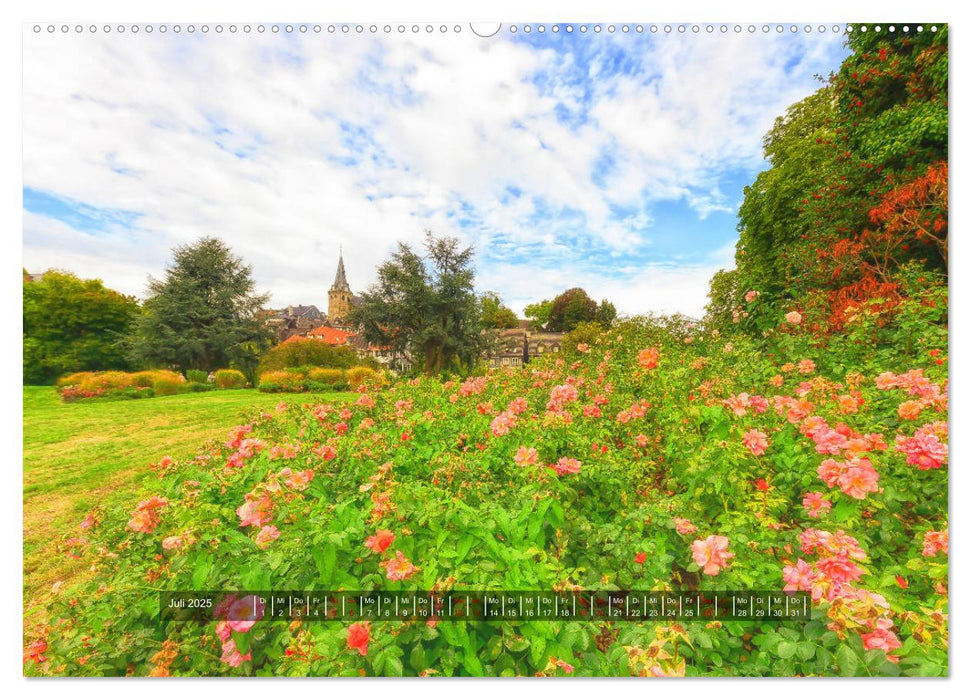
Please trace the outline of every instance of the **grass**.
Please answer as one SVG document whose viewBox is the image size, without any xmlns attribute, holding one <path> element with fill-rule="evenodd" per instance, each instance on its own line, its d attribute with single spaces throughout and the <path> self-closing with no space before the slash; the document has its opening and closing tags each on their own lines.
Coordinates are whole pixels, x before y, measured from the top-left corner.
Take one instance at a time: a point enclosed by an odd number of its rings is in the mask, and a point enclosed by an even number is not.
<svg viewBox="0 0 971 700">
<path fill-rule="evenodd" d="M 24 435 L 23 493 L 24 503 L 24 620 L 42 621 L 45 601 L 58 581 L 66 585 L 86 572 L 85 564 L 57 552 L 59 539 L 76 534 L 75 527 L 95 504 L 109 506 L 136 501 L 155 477 L 148 465 L 167 455 L 177 459 L 193 457 L 208 440 L 224 438 L 228 430 L 259 411 L 271 408 L 281 402 L 306 401 L 308 395 L 262 394 L 253 389 L 227 390 L 132 400 L 62 403 L 54 387 L 26 386 L 23 391 Z M 327 395 L 328 402 L 353 395 L 348 393 Z"/>
</svg>

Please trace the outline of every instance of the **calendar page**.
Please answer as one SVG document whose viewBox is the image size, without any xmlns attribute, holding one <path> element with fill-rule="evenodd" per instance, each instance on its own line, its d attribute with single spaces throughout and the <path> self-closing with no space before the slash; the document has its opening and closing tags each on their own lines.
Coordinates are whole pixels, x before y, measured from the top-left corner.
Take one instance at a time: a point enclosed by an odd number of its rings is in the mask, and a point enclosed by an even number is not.
<svg viewBox="0 0 971 700">
<path fill-rule="evenodd" d="M 31 676 L 807 677 L 948 676 L 948 171 L 948 25 L 934 22 L 664 23 L 638 22 L 168 22 L 42 21 L 23 26 L 23 675 Z"/>
</svg>

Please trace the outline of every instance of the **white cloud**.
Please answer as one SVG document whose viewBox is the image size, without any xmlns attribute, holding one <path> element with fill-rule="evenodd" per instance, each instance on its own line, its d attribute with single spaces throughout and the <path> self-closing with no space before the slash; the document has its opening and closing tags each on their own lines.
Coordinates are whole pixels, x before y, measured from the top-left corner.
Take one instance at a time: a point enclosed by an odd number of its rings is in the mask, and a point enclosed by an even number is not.
<svg viewBox="0 0 971 700">
<path fill-rule="evenodd" d="M 324 303 L 342 243 L 349 277 L 356 291 L 374 279 L 374 268 L 400 240 L 419 243 L 424 228 L 460 236 L 508 261 L 481 268 L 479 287 L 496 289 L 516 306 L 581 282 L 594 296 L 608 296 L 627 312 L 666 308 L 698 312 L 713 258 L 698 252 L 675 267 L 659 263 L 625 266 L 667 231 L 651 212 L 651 203 L 679 199 L 702 216 L 734 206 L 718 186 L 726 168 L 758 168 L 761 135 L 786 105 L 810 91 L 807 75 L 832 67 L 833 39 L 773 37 L 588 38 L 604 49 L 592 58 L 589 81 L 569 83 L 581 68 L 579 55 L 515 42 L 450 34 L 412 37 L 236 35 L 27 35 L 24 45 L 24 185 L 90 205 L 141 213 L 135 231 L 88 235 L 35 213 L 24 216 L 24 257 L 27 268 L 66 267 L 130 293 L 143 294 L 147 274 L 161 275 L 171 247 L 208 233 L 222 237 L 252 265 L 261 288 L 273 292 L 273 303 Z M 609 69 L 611 41 L 644 47 L 631 57 L 658 77 L 649 84 Z M 544 269 L 497 255 L 499 239 L 516 246 L 544 246 Z M 556 105 L 590 112 L 586 123 L 570 126 L 556 118 Z M 595 184 L 603 155 L 613 158 L 603 190 Z M 542 89 L 525 78 L 538 70 L 553 80 Z M 732 242 L 734 230 L 727 230 L 716 246 Z M 599 268 L 589 260 L 593 249 L 603 256 Z M 465 211 L 474 225 L 457 223 Z M 635 212 L 617 217 L 614 206 Z"/>
</svg>

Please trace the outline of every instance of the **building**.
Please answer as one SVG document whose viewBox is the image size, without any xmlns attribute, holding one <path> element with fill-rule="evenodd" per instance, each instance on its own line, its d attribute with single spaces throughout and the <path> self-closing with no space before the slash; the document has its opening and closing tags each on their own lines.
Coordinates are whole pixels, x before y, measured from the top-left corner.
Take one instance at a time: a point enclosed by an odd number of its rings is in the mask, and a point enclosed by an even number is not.
<svg viewBox="0 0 971 700">
<path fill-rule="evenodd" d="M 353 294 L 346 277 L 346 273 L 341 250 L 339 256 L 338 265 L 335 280 L 328 293 L 328 321 L 330 325 L 340 328 L 349 328 L 347 322 L 351 309 L 360 302 L 360 298 Z"/>
<path fill-rule="evenodd" d="M 272 310 L 266 310 L 263 314 L 266 324 L 274 333 L 279 343 L 295 336 L 304 336 L 309 330 L 319 326 L 326 318 L 315 305 L 301 305 L 295 306 L 291 305 L 284 309 Z"/>
<path fill-rule="evenodd" d="M 312 339 L 322 341 L 333 346 L 343 346 L 351 344 L 352 339 L 356 338 L 357 334 L 352 332 L 326 325 L 322 325 L 306 333 L 306 337 Z"/>
<path fill-rule="evenodd" d="M 494 331 L 494 337 L 490 343 L 486 354 L 486 358 L 490 367 L 521 367 L 532 359 L 549 354 L 555 354 L 561 352 L 564 333 L 558 333 L 532 330 L 528 322 L 521 322 L 517 328 Z"/>
<path fill-rule="evenodd" d="M 360 330 L 349 322 L 350 311 L 362 300 L 353 293 L 349 284 L 341 250 L 333 283 L 328 292 L 328 304 L 326 317 L 316 306 L 290 306 L 282 310 L 267 312 L 267 323 L 275 330 L 279 343 L 302 337 L 337 347 L 346 346 L 351 348 L 361 357 L 372 358 L 385 367 L 399 373 L 411 371 L 413 361 L 406 355 L 394 351 L 391 346 L 378 346 L 366 341 Z M 537 357 L 561 352 L 563 334 L 533 330 L 531 321 L 521 320 L 516 328 L 488 331 L 489 337 L 484 356 L 490 367 L 520 367 Z"/>
</svg>

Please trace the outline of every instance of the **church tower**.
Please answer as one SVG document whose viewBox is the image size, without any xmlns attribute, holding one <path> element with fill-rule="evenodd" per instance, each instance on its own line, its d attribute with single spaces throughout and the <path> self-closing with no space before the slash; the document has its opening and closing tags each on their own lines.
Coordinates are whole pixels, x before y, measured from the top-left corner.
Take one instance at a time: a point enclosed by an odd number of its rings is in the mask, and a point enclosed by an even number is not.
<svg viewBox="0 0 971 700">
<path fill-rule="evenodd" d="M 328 298 L 328 320 L 332 323 L 346 319 L 351 309 L 351 300 L 353 295 L 347 281 L 341 248 L 335 280 L 329 291 Z"/>
</svg>

